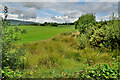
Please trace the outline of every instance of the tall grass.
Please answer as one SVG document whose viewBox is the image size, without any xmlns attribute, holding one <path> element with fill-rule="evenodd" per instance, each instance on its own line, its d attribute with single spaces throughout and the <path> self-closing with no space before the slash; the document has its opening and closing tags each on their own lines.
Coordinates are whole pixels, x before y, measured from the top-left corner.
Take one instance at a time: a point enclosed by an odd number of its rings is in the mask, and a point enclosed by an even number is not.
<svg viewBox="0 0 120 80">
<path fill-rule="evenodd" d="M 25 47 L 27 52 L 26 54 L 25 63 L 25 67 L 26 71 L 30 71 L 31 72 L 31 76 L 36 77 L 48 78 L 52 78 L 57 75 L 53 73 L 55 73 L 60 74 L 65 71 L 72 72 L 78 71 L 79 68 L 87 67 L 82 64 L 86 64 L 84 65 L 88 64 L 90 66 L 101 63 L 112 63 L 112 56 L 108 53 L 106 52 L 104 53 L 94 49 L 87 47 L 81 50 L 77 49 L 78 48 L 72 45 L 73 43 L 77 45 L 78 45 L 77 41 L 73 36 L 72 38 L 71 34 L 64 37 L 65 35 L 61 34 L 49 40 L 45 40 L 31 43 L 26 44 Z"/>
</svg>

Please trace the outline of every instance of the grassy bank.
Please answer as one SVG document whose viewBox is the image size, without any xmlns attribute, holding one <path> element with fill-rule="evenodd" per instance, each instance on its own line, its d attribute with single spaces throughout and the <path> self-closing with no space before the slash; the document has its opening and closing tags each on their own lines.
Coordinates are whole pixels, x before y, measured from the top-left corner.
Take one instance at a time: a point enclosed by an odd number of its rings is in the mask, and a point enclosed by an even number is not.
<svg viewBox="0 0 120 80">
<path fill-rule="evenodd" d="M 67 77 L 67 78 L 71 76 L 72 77 L 76 77 L 73 75 L 77 75 L 73 73 L 78 73 L 84 68 L 86 71 L 89 67 L 93 67 L 93 65 L 95 65 L 103 63 L 108 64 L 112 66 L 114 59 L 112 58 L 112 54 L 114 53 L 101 52 L 98 50 L 87 47 L 87 48 L 81 50 L 77 50 L 78 45 L 77 40 L 76 38 L 72 37 L 72 35 L 71 34 L 67 35 L 65 34 L 61 34 L 54 37 L 49 40 L 39 41 L 31 43 L 26 44 L 26 49 L 27 53 L 26 54 L 25 65 L 25 69 L 26 73 L 29 73 L 29 76 L 27 77 L 40 78 L 53 78 L 58 76 L 61 77 Z M 71 45 L 74 44 L 76 45 Z"/>
</svg>

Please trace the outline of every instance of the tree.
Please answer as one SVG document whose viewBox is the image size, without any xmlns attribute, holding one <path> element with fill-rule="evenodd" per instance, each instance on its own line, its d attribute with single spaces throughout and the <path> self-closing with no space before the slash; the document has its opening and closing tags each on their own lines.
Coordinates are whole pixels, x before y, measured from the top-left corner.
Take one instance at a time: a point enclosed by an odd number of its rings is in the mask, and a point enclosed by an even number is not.
<svg viewBox="0 0 120 80">
<path fill-rule="evenodd" d="M 94 23 L 95 21 L 95 15 L 93 14 L 84 14 L 86 15 L 82 15 L 81 18 L 80 16 L 78 20 L 74 22 L 75 26 L 75 29 L 79 29 L 80 33 L 84 32 L 85 28 L 89 26 L 86 26 L 91 23 Z"/>
</svg>

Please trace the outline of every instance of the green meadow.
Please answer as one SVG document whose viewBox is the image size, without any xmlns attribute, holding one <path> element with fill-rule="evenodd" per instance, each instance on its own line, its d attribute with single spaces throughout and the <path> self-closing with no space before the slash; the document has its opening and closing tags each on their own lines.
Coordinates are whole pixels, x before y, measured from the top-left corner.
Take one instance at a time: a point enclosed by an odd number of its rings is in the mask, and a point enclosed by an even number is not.
<svg viewBox="0 0 120 80">
<path fill-rule="evenodd" d="M 71 31 L 72 30 L 73 32 L 74 28 L 74 25 L 69 25 L 69 27 L 65 25 L 66 26 L 62 25 L 59 25 L 59 27 L 43 26 L 17 26 L 19 29 L 24 30 L 27 32 L 23 34 L 22 35 L 21 31 L 17 32 L 18 35 L 21 40 L 17 42 L 17 44 L 26 43 L 32 42 L 36 41 L 45 40 L 57 35 L 58 34 L 63 33 L 61 32 Z M 16 27 L 14 26 L 10 26 L 10 28 L 14 29 Z"/>
</svg>

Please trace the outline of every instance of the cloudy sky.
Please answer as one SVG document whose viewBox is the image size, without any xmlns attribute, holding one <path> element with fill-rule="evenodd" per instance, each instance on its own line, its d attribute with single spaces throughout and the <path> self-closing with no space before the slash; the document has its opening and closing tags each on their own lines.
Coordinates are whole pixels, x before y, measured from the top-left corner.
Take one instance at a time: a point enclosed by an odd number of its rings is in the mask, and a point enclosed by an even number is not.
<svg viewBox="0 0 120 80">
<path fill-rule="evenodd" d="M 67 1 L 63 0 L 2 0 L 4 1 L 0 2 L 0 16 L 4 17 L 2 9 L 5 4 L 9 9 L 8 8 L 9 13 L 8 15 L 8 19 L 22 20 L 38 22 L 40 23 L 47 22 L 56 22 L 60 23 L 67 22 L 73 22 L 77 20 L 80 16 L 85 14 L 88 13 L 94 13 L 96 15 L 96 19 L 97 21 L 104 20 L 109 20 L 112 13 L 114 12 L 117 17 L 118 15 L 118 1 L 120 0 L 114 0 L 114 2 L 111 0 L 97 0 L 99 1 L 93 0 L 65 0 Z"/>
</svg>

